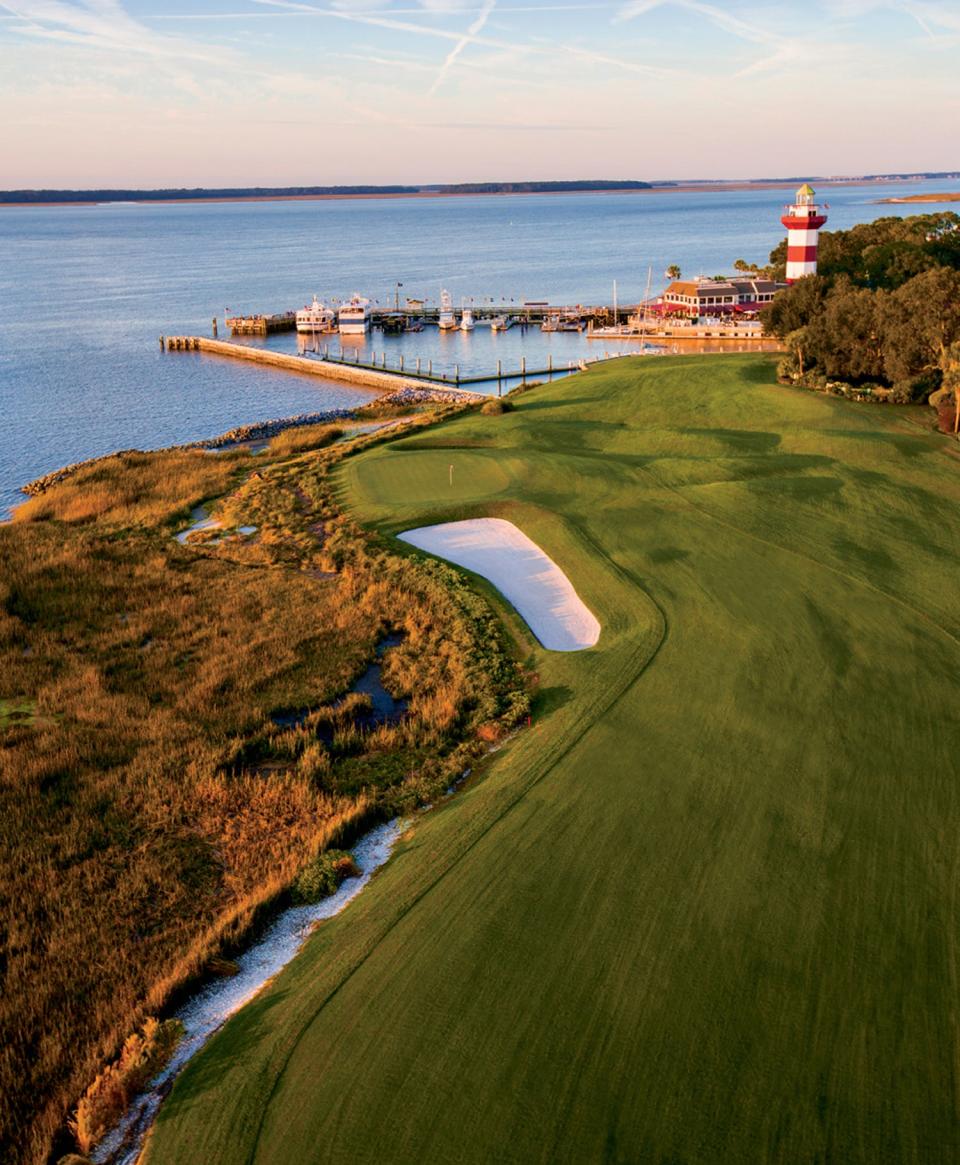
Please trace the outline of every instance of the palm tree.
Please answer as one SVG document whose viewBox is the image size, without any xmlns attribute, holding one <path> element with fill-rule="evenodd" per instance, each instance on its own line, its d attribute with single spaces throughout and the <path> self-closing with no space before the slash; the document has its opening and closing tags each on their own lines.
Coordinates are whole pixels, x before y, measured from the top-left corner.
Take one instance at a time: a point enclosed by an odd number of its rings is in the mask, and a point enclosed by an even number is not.
<svg viewBox="0 0 960 1165">
<path fill-rule="evenodd" d="M 960 434 L 960 341 L 956 341 L 946 348 L 941 359 L 941 366 L 943 373 L 942 385 L 953 394 L 955 407 L 954 430 L 954 435 Z"/>
<path fill-rule="evenodd" d="M 671 264 L 666 270 L 665 275 L 672 280 L 679 280 L 682 274 L 680 266 L 676 264 Z"/>
</svg>

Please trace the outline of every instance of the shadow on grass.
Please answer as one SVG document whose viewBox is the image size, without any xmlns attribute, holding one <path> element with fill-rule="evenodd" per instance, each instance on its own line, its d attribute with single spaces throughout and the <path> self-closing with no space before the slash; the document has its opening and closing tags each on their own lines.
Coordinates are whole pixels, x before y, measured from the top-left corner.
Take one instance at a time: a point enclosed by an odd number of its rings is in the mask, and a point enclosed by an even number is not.
<svg viewBox="0 0 960 1165">
<path fill-rule="evenodd" d="M 546 716 L 557 711 L 570 701 L 573 695 L 572 688 L 561 685 L 540 689 L 536 694 L 531 705 L 532 713 L 538 717 Z"/>
<path fill-rule="evenodd" d="M 592 405 L 598 403 L 598 397 L 584 396 L 577 397 L 571 396 L 558 399 L 538 400 L 528 400 L 525 393 L 515 397 L 508 398 L 517 406 L 517 411 L 521 413 L 561 408 L 580 405 Z"/>
<path fill-rule="evenodd" d="M 763 431 L 742 430 L 722 428 L 699 428 L 687 427 L 676 429 L 678 433 L 686 436 L 705 437 L 722 441 L 735 451 L 743 453 L 768 453 L 779 447 L 782 437 L 779 433 Z"/>
<path fill-rule="evenodd" d="M 648 555 L 651 562 L 657 564 L 667 564 L 682 561 L 689 557 L 690 552 L 681 548 L 670 546 L 665 546 L 652 549 Z"/>
<path fill-rule="evenodd" d="M 824 431 L 824 436 L 842 438 L 868 442 L 892 448 L 904 456 L 911 458 L 932 454 L 938 452 L 938 446 L 929 440 L 928 436 L 917 436 L 857 428 L 853 429 L 828 430 Z"/>
</svg>

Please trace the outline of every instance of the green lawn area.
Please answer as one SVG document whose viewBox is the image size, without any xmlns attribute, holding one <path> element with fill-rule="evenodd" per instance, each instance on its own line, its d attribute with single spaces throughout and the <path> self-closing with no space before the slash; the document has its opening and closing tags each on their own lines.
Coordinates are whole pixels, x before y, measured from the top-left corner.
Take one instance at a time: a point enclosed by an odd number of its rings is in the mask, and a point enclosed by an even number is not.
<svg viewBox="0 0 960 1165">
<path fill-rule="evenodd" d="M 357 516 L 389 533 L 430 522 L 490 514 L 512 519 L 560 563 L 604 627 L 598 647 L 578 654 L 545 653 L 508 611 L 507 620 L 540 680 L 533 725 L 494 757 L 466 789 L 414 823 L 390 863 L 346 912 L 320 929 L 300 957 L 193 1060 L 164 1105 L 149 1147 L 148 1165 L 599 1162 L 674 1165 L 949 1163 L 960 1158 L 958 669 L 960 665 L 960 464 L 955 443 L 922 429 L 912 415 L 776 387 L 770 358 L 706 356 L 612 363 L 520 396 L 513 414 L 468 417 L 374 449 L 344 464 L 340 489 Z"/>
</svg>

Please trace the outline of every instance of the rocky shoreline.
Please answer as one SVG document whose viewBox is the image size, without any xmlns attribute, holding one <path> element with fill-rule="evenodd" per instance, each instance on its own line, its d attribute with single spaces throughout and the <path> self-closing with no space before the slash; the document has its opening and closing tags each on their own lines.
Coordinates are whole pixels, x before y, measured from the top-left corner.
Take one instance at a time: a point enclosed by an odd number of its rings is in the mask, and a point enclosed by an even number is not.
<svg viewBox="0 0 960 1165">
<path fill-rule="evenodd" d="M 379 407 L 405 407 L 424 404 L 471 404 L 483 399 L 483 395 L 462 390 L 448 389 L 435 390 L 403 387 L 379 397 L 369 405 L 354 409 L 333 409 L 315 413 L 308 413 L 241 425 L 215 437 L 182 444 L 162 447 L 166 449 L 186 449 L 219 450 L 255 441 L 267 440 L 288 429 L 345 420 L 363 420 L 365 411 Z M 80 470 L 111 458 L 142 452 L 137 449 L 126 449 L 72 463 L 37 478 L 20 487 L 25 496 L 33 497 L 60 483 Z"/>
</svg>

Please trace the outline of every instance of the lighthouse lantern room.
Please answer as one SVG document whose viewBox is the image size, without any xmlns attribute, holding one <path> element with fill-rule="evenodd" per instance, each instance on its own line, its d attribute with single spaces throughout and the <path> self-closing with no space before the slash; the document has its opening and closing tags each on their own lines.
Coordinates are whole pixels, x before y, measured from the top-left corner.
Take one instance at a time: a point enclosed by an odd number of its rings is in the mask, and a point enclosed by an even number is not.
<svg viewBox="0 0 960 1165">
<path fill-rule="evenodd" d="M 788 284 L 808 275 L 817 273 L 818 232 L 828 219 L 815 200 L 815 192 L 809 184 L 805 184 L 798 191 L 793 205 L 786 207 L 786 212 L 781 219 L 788 232 L 786 278 Z"/>
</svg>

